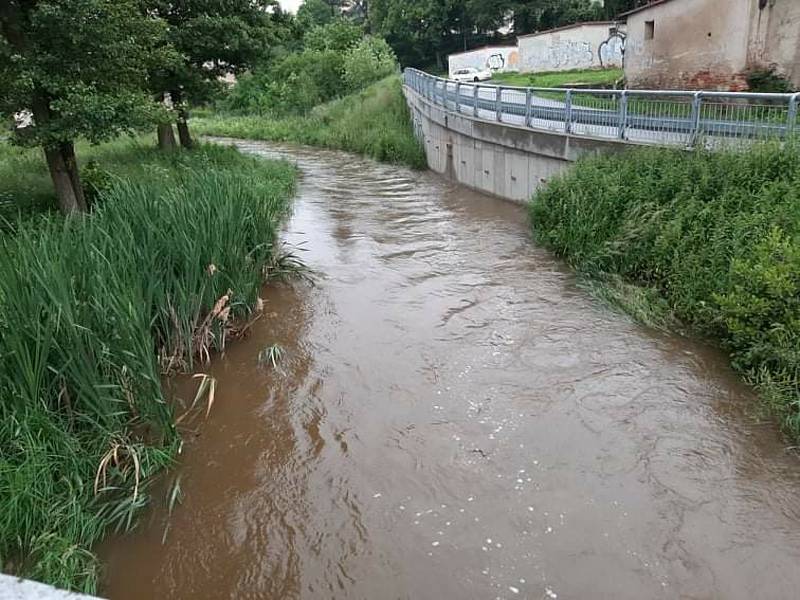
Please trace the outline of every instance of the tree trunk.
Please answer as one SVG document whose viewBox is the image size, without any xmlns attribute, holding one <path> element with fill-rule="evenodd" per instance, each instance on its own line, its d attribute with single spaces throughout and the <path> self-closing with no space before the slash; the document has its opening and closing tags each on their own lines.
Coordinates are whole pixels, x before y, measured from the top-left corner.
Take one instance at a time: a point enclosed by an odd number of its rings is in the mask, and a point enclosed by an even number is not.
<svg viewBox="0 0 800 600">
<path fill-rule="evenodd" d="M 81 181 L 80 174 L 74 148 L 73 142 L 65 142 L 60 145 L 60 151 L 70 179 L 78 206 L 81 211 L 87 211 L 87 205 L 83 186 Z"/>
<path fill-rule="evenodd" d="M 161 124 L 158 124 L 158 145 L 161 150 L 174 150 L 176 147 L 176 140 L 172 124 L 167 123 Z"/>
<path fill-rule="evenodd" d="M 177 111 L 177 129 L 181 145 L 187 149 L 191 149 L 193 146 L 193 141 L 191 137 L 188 125 L 188 114 L 184 104 L 181 91 L 178 90 L 170 92 L 173 103 Z"/>
<path fill-rule="evenodd" d="M 44 146 L 44 152 L 60 208 L 65 215 L 69 215 L 86 211 L 86 204 L 72 141 L 66 141 L 49 144 Z M 39 90 L 35 90 L 32 97 L 32 109 L 35 125 L 41 127 L 46 126 L 50 119 L 50 109 L 48 97 Z"/>
<path fill-rule="evenodd" d="M 177 126 L 180 142 L 183 147 L 190 150 L 193 146 L 193 141 L 190 134 L 185 111 L 180 108 L 177 122 Z"/>
<path fill-rule="evenodd" d="M 59 146 L 51 146 L 44 149 L 46 159 L 55 190 L 61 210 L 66 215 L 70 215 L 82 212 L 85 208 L 82 196 L 76 195 L 74 185 L 75 178 L 70 175 L 69 168 Z"/>
</svg>

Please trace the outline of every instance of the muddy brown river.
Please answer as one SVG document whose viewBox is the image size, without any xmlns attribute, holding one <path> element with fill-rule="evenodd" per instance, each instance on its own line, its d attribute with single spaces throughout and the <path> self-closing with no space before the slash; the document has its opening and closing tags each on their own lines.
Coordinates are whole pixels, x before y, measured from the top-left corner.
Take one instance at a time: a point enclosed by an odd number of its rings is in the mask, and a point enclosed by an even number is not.
<svg viewBox="0 0 800 600">
<path fill-rule="evenodd" d="M 169 514 L 161 498 L 135 532 L 111 541 L 101 550 L 108 571 L 102 594 L 112 599 L 570 599 L 792 599 L 800 595 L 800 464 L 770 423 L 758 424 L 749 413 L 754 394 L 731 373 L 724 355 L 699 343 L 647 329 L 606 308 L 582 291 L 565 265 L 530 241 L 524 208 L 455 186 L 429 173 L 417 173 L 334 152 L 241 141 L 243 151 L 295 160 L 304 174 L 285 240 L 304 249 L 303 260 L 320 275 L 315 285 L 299 282 L 270 286 L 265 292 L 266 314 L 247 339 L 236 343 L 208 370 L 219 382 L 211 416 L 188 437 L 179 468 L 167 478 L 179 477 L 185 500 Z M 258 353 L 276 343 L 286 351 L 279 372 L 259 365 Z"/>
</svg>

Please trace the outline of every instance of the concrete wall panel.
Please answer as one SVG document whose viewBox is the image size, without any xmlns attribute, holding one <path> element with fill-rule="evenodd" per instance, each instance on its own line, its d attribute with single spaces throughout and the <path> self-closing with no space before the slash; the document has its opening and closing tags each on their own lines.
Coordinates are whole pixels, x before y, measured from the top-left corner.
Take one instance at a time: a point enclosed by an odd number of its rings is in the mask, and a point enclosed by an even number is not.
<svg viewBox="0 0 800 600">
<path fill-rule="evenodd" d="M 423 132 L 429 167 L 434 171 L 465 185 L 493 195 L 520 202 L 527 202 L 538 187 L 565 169 L 579 157 L 589 154 L 620 151 L 637 144 L 620 141 L 577 137 L 477 119 L 466 115 L 458 115 L 433 104 L 407 87 L 405 93 L 411 112 L 415 130 Z"/>
</svg>

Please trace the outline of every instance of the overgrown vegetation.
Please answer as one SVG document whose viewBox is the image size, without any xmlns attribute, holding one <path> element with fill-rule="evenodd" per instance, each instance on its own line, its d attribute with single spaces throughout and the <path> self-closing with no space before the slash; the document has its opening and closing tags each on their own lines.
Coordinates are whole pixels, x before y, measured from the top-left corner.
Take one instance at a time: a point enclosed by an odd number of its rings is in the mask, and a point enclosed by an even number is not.
<svg viewBox="0 0 800 600">
<path fill-rule="evenodd" d="M 794 91 L 792 83 L 784 76 L 780 74 L 773 68 L 767 69 L 758 69 L 747 72 L 746 77 L 749 91 L 756 93 L 790 93 Z"/>
<path fill-rule="evenodd" d="M 219 103 L 219 110 L 228 113 L 279 117 L 305 114 L 315 106 L 356 91 L 398 70 L 397 59 L 384 39 L 365 35 L 359 26 L 343 20 L 335 20 L 325 25 L 315 26 L 303 36 L 302 49 L 265 62 L 241 78 Z"/>
<path fill-rule="evenodd" d="M 163 153 L 128 142 L 119 142 L 96 151 L 97 170 L 110 171 L 103 177 L 93 176 L 99 188 L 93 213 L 84 217 L 66 219 L 56 214 L 23 219 L 0 237 L 0 564 L 3 570 L 68 588 L 94 592 L 98 567 L 90 549 L 108 527 L 128 528 L 136 511 L 147 503 L 149 477 L 171 460 L 177 441 L 171 408 L 162 395 L 160 378 L 163 373 L 188 370 L 224 345 L 257 304 L 259 290 L 275 259 L 275 235 L 293 187 L 294 171 L 287 163 L 258 161 L 221 147 L 202 147 L 190 152 Z M 46 170 L 28 155 L 17 156 L 4 149 L 0 157 L 0 173 L 7 175 L 23 162 L 27 171 L 15 179 L 2 179 L 7 194 L 19 194 L 27 184 L 37 190 L 36 197 L 46 203 Z"/>
<path fill-rule="evenodd" d="M 581 271 L 612 285 L 611 298 L 660 325 L 675 317 L 693 330 L 717 339 L 730 353 L 734 367 L 756 386 L 790 434 L 800 438 L 800 147 L 794 143 L 759 145 L 743 151 L 693 152 L 663 149 L 637 150 L 628 154 L 587 159 L 537 193 L 530 208 L 535 238 L 566 258 Z"/>
<path fill-rule="evenodd" d="M 308 115 L 278 118 L 247 116 L 216 115 L 197 120 L 196 130 L 204 134 L 240 138 L 299 143 L 356 152 L 381 161 L 401 164 L 420 169 L 427 167 L 423 148 L 413 133 L 407 106 L 403 98 L 399 77 L 391 76 L 357 93 L 315 108 Z"/>
<path fill-rule="evenodd" d="M 492 83 L 502 84 L 523 87 L 543 87 L 547 88 L 570 87 L 582 87 L 595 86 L 605 88 L 611 88 L 623 78 L 623 69 L 611 68 L 605 69 L 584 69 L 555 72 L 525 73 L 497 73 L 493 76 Z"/>
</svg>

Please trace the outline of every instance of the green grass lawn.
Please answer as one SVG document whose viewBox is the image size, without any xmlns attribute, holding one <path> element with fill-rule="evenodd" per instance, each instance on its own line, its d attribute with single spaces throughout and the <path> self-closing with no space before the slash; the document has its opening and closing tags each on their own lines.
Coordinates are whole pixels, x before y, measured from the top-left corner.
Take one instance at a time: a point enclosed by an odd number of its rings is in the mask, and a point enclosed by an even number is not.
<svg viewBox="0 0 800 600">
<path fill-rule="evenodd" d="M 502 84 L 523 87 L 565 87 L 595 85 L 600 86 L 610 86 L 623 77 L 623 69 L 606 69 L 574 70 L 569 71 L 530 73 L 498 73 L 493 76 L 492 83 Z"/>
</svg>

